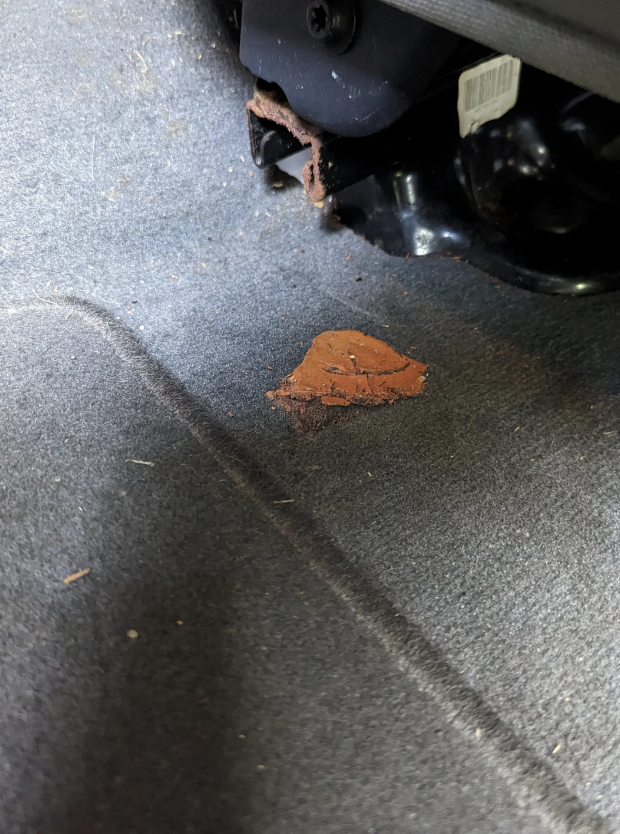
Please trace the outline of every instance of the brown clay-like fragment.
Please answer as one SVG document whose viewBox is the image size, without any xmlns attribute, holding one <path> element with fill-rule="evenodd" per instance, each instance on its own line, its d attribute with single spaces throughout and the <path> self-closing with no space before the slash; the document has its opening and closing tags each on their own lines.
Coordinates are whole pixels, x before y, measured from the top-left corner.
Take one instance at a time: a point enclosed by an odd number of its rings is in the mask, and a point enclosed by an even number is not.
<svg viewBox="0 0 620 834">
<path fill-rule="evenodd" d="M 351 404 L 369 406 L 379 405 L 419 394 L 424 386 L 426 365 L 398 353 L 383 341 L 354 330 L 326 331 L 316 337 L 302 362 L 293 372 L 283 379 L 278 390 L 268 392 L 267 396 L 289 410 L 294 403 L 299 405 L 305 402 L 318 401 L 324 406 L 347 406 Z"/>
<path fill-rule="evenodd" d="M 323 151 L 323 133 L 320 128 L 304 120 L 294 113 L 289 104 L 273 91 L 263 90 L 256 88 L 253 99 L 247 103 L 247 112 L 252 112 L 259 118 L 268 120 L 284 127 L 305 147 L 310 146 L 312 153 L 312 158 L 305 165 L 302 172 L 305 190 L 311 200 L 315 205 L 323 201 L 326 196 L 326 187 L 318 175 L 320 158 Z"/>
</svg>

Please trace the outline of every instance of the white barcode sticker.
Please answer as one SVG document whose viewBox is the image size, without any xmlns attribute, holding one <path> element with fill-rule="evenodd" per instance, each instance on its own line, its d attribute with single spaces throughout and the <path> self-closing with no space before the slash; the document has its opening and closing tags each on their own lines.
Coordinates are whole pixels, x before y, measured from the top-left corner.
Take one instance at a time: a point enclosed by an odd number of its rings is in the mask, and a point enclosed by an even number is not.
<svg viewBox="0 0 620 834">
<path fill-rule="evenodd" d="M 464 137 L 486 122 L 500 117 L 513 108 L 517 101 L 521 66 L 521 60 L 508 55 L 503 55 L 481 63 L 463 72 L 459 77 L 457 106 L 459 119 L 460 136 Z"/>
</svg>

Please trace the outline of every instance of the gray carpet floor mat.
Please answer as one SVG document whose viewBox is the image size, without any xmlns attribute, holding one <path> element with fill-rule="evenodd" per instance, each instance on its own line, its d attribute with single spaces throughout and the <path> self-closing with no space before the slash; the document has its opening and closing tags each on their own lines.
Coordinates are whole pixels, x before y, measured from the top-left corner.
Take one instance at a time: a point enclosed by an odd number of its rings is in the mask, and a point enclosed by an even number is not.
<svg viewBox="0 0 620 834">
<path fill-rule="evenodd" d="M 411 831 L 616 830 L 620 827 L 618 693 L 618 400 L 620 381 L 618 296 L 573 301 L 538 297 L 500 285 L 459 261 L 395 261 L 333 225 L 290 184 L 278 187 L 250 165 L 242 106 L 251 89 L 217 9 L 200 2 L 30 3 L 0 5 L 2 58 L 0 263 L 2 269 L 1 328 L 3 651 L 3 818 L 6 831 L 85 831 L 227 830 Z M 425 396 L 354 415 L 317 433 L 299 434 L 264 395 L 298 364 L 316 333 L 336 327 L 361 329 L 430 364 Z M 92 573 L 67 587 L 61 578 L 82 567 Z"/>
<path fill-rule="evenodd" d="M 447 722 L 444 711 L 408 679 L 370 631 L 296 552 L 251 498 L 252 489 L 235 482 L 226 470 L 240 471 L 230 450 L 214 455 L 194 424 L 187 425 L 179 392 L 166 402 L 160 374 L 148 376 L 149 360 L 120 332 L 121 353 L 101 337 L 103 324 L 73 308 L 41 306 L 2 314 L 2 329 L 15 351 L 2 362 L 2 553 L 1 748 L 2 752 L 0 829 L 7 832 L 229 832 L 539 831 L 545 820 L 495 772 L 484 747 Z M 91 573 L 67 585 L 61 580 L 81 569 Z"/>
</svg>

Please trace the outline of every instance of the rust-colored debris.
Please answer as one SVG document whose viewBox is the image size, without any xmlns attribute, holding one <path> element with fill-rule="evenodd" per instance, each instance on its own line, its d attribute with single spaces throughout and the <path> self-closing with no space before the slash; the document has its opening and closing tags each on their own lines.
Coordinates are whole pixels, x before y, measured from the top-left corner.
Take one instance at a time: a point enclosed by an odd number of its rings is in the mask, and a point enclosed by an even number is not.
<svg viewBox="0 0 620 834">
<path fill-rule="evenodd" d="M 65 584 L 69 584 L 73 582 L 82 578 L 90 573 L 90 568 L 86 569 L 83 569 L 64 578 L 63 581 Z"/>
<path fill-rule="evenodd" d="M 286 101 L 282 99 L 274 92 L 255 88 L 253 99 L 246 104 L 247 111 L 252 112 L 259 118 L 266 119 L 284 127 L 305 147 L 309 145 L 312 150 L 312 159 L 306 163 L 302 173 L 306 192 L 313 203 L 321 202 L 326 197 L 326 188 L 318 175 L 319 167 L 319 161 L 323 148 L 322 131 L 314 125 L 304 120 L 294 113 Z"/>
<path fill-rule="evenodd" d="M 267 396 L 288 410 L 303 408 L 307 404 L 311 406 L 347 406 L 352 405 L 373 406 L 388 403 L 419 394 L 424 387 L 426 365 L 398 353 L 383 341 L 354 330 L 326 331 L 316 337 L 301 364 L 290 374 L 282 380 L 278 390 L 268 392 Z"/>
</svg>

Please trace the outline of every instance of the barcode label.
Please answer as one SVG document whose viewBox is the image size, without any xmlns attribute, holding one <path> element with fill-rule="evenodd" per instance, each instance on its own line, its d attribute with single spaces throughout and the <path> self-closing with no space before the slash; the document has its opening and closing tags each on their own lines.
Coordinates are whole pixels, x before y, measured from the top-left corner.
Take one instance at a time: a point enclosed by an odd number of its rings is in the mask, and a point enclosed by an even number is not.
<svg viewBox="0 0 620 834">
<path fill-rule="evenodd" d="M 465 81 L 465 99 L 464 108 L 468 112 L 488 102 L 509 91 L 511 87 L 514 61 L 512 60 L 503 62 L 500 66 L 493 67 Z"/>
<path fill-rule="evenodd" d="M 500 117 L 516 105 L 521 65 L 521 60 L 508 55 L 503 55 L 480 64 L 462 73 L 459 79 L 458 108 L 460 135 L 464 137 L 486 122 Z"/>
</svg>

